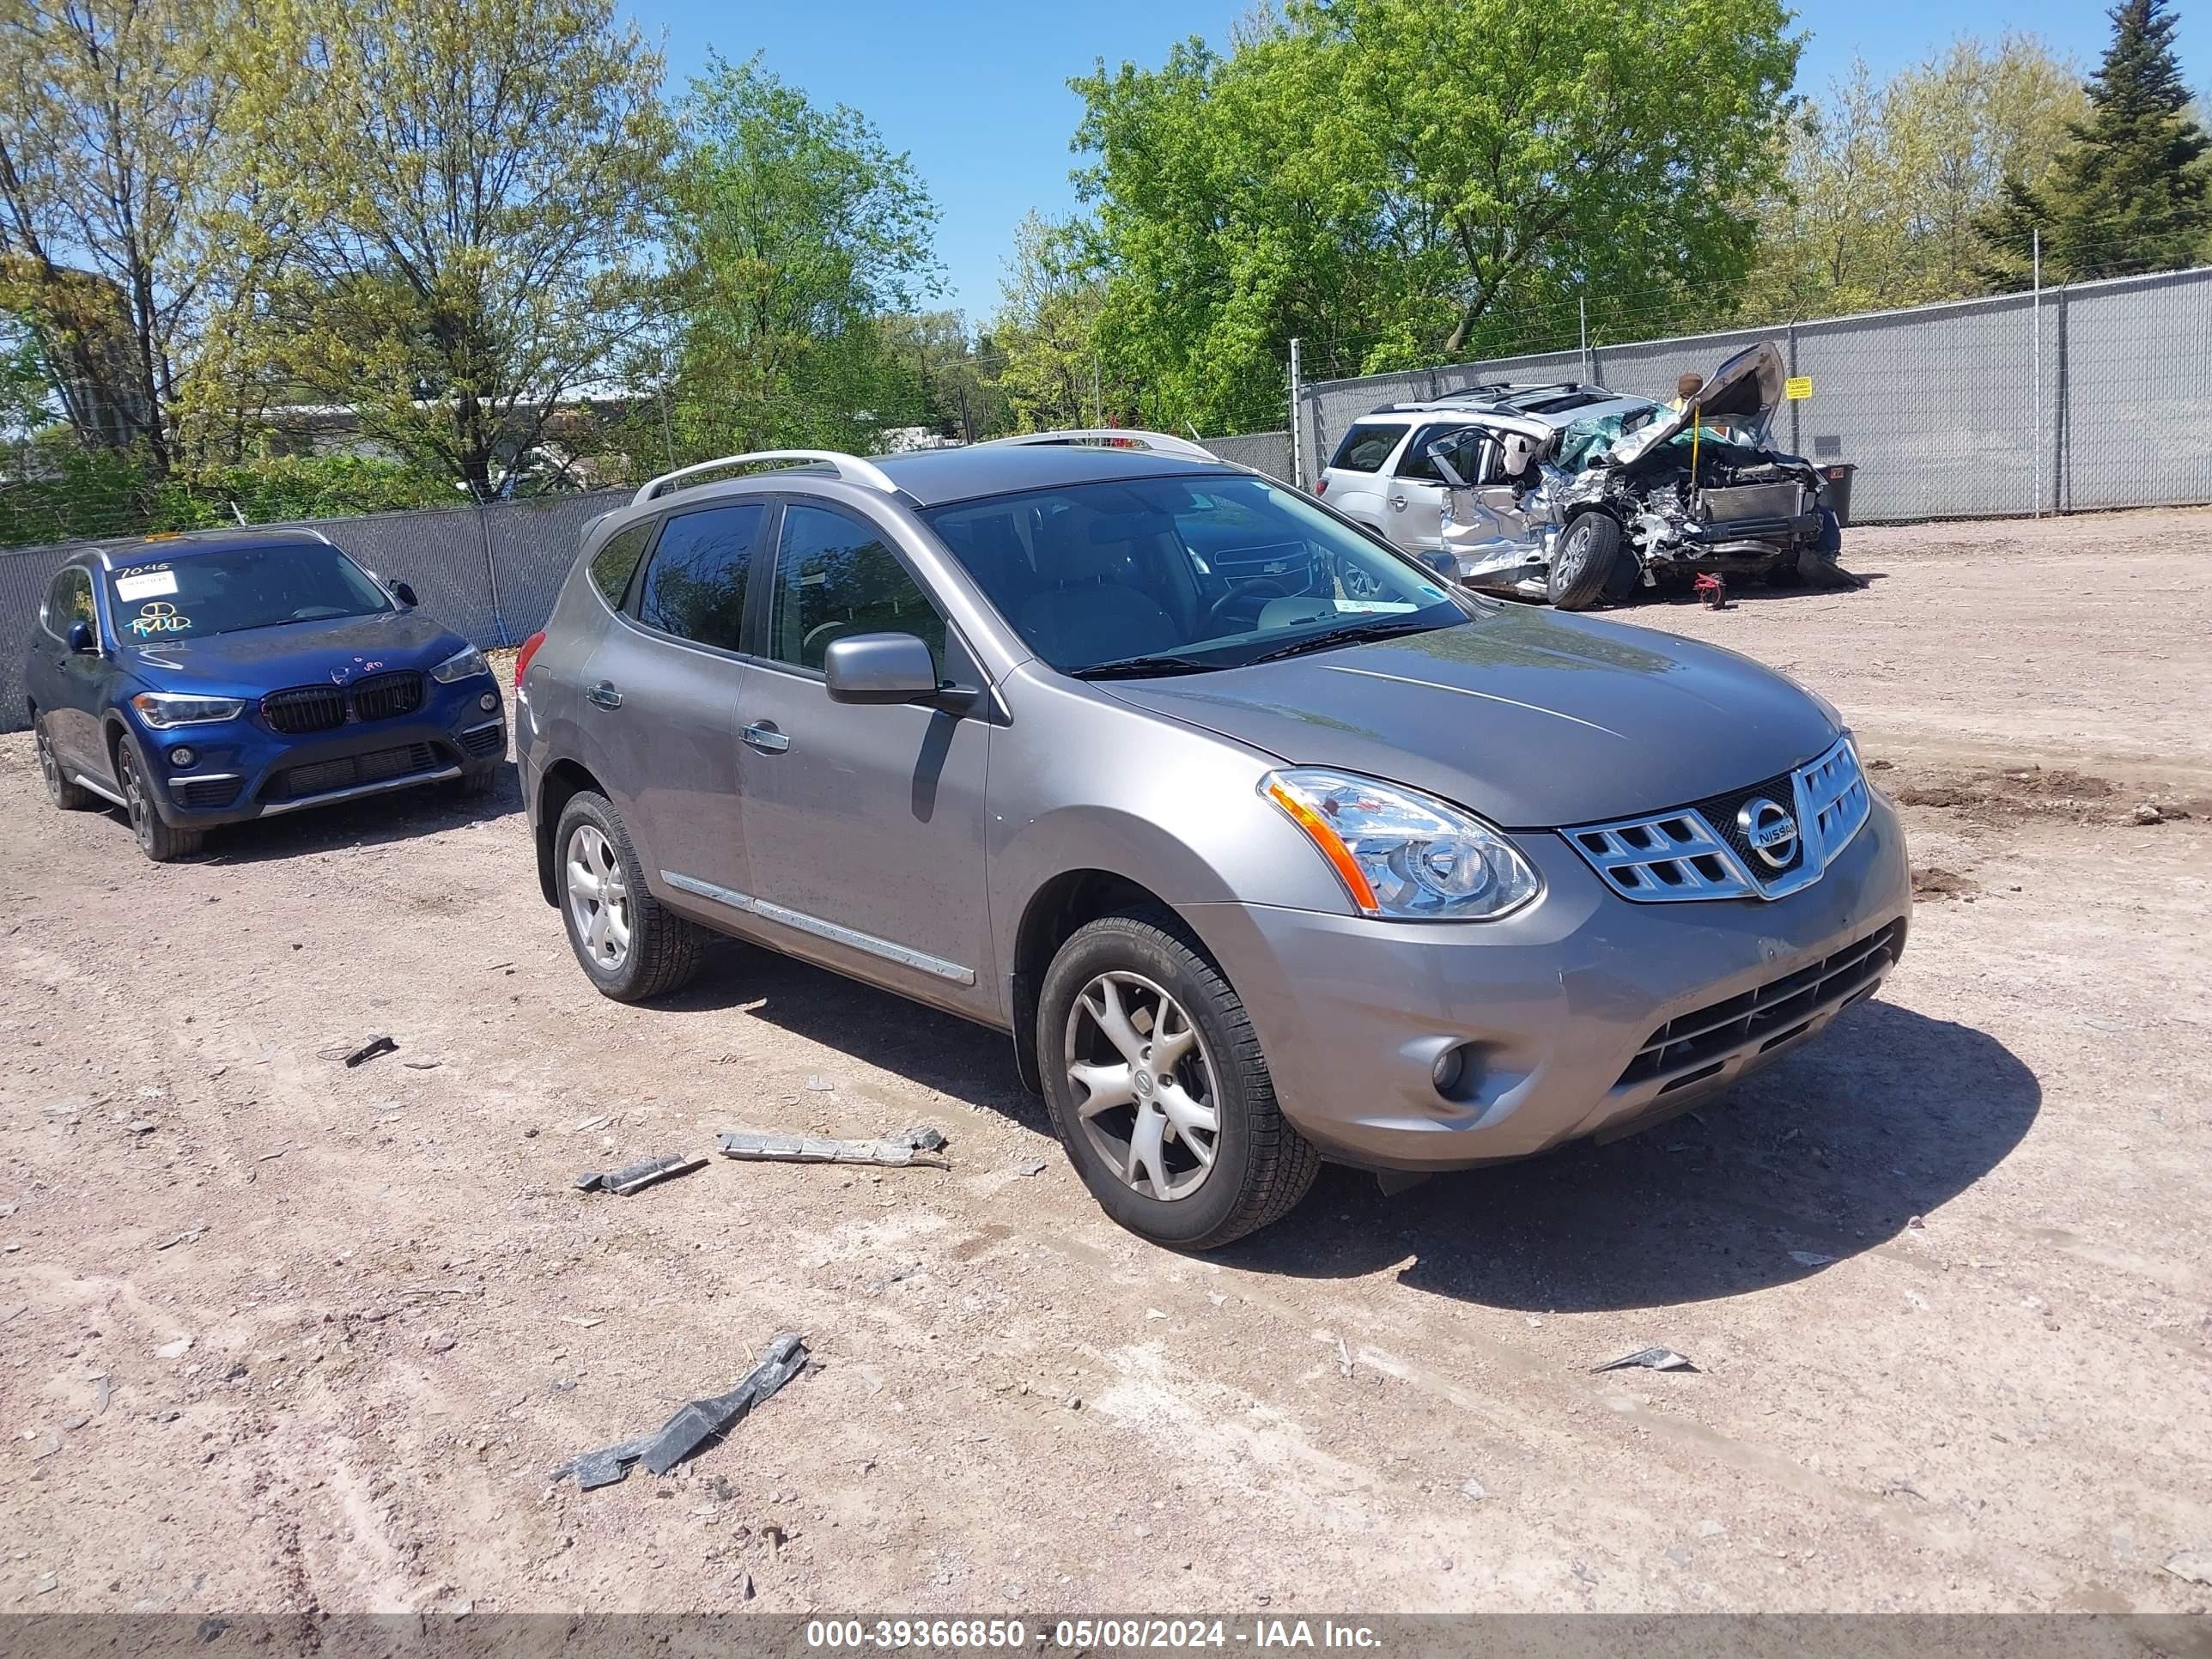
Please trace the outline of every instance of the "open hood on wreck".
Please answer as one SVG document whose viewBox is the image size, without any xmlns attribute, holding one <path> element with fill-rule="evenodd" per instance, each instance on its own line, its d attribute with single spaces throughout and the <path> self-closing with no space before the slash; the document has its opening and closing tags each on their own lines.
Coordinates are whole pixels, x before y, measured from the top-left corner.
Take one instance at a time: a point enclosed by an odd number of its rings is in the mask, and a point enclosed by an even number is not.
<svg viewBox="0 0 2212 1659">
<path fill-rule="evenodd" d="M 1631 465 L 1688 428 L 1693 409 L 1704 416 L 1735 416 L 1752 417 L 1754 423 L 1762 423 L 1783 398 L 1787 370 L 1782 355 L 1771 343 L 1761 342 L 1725 361 L 1706 381 L 1688 408 L 1669 410 L 1617 441 L 1607 459 L 1614 465 Z"/>
</svg>

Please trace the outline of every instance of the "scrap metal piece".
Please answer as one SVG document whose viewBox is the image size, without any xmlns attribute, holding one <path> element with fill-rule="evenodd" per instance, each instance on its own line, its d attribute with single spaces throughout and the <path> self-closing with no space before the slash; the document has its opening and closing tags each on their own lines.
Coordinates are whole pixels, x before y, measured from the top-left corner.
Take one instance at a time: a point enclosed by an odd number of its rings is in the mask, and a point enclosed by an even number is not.
<svg viewBox="0 0 2212 1659">
<path fill-rule="evenodd" d="M 919 1128 L 874 1141 L 839 1139 L 823 1136 L 740 1131 L 726 1133 L 720 1138 L 719 1147 L 725 1157 L 748 1161 L 866 1164 L 888 1167 L 921 1166 L 949 1169 L 948 1161 L 931 1155 L 947 1145 L 945 1136 L 933 1129 Z"/>
<path fill-rule="evenodd" d="M 360 1048 L 346 1055 L 343 1063 L 349 1068 L 356 1067 L 369 1060 L 381 1054 L 398 1051 L 398 1045 L 389 1035 L 379 1035 L 372 1037 Z"/>
<path fill-rule="evenodd" d="M 738 1386 L 725 1395 L 694 1401 L 682 1407 L 652 1434 L 580 1455 L 552 1472 L 555 1480 L 574 1474 L 583 1491 L 624 1480 L 631 1467 L 641 1462 L 653 1474 L 663 1474 L 726 1435 L 750 1409 L 774 1394 L 806 1365 L 809 1356 L 800 1335 L 787 1333 L 779 1335 L 764 1349 L 759 1364 Z"/>
<path fill-rule="evenodd" d="M 1687 1358 L 1663 1346 L 1653 1346 L 1643 1349 L 1592 1368 L 1593 1374 L 1627 1368 L 1639 1368 L 1655 1370 L 1686 1370 L 1694 1372 L 1698 1369 Z"/>
<path fill-rule="evenodd" d="M 624 1196 L 667 1179 L 705 1167 L 708 1161 L 704 1157 L 665 1154 L 614 1171 L 590 1172 L 577 1176 L 574 1184 L 579 1192 L 602 1191 Z"/>
</svg>

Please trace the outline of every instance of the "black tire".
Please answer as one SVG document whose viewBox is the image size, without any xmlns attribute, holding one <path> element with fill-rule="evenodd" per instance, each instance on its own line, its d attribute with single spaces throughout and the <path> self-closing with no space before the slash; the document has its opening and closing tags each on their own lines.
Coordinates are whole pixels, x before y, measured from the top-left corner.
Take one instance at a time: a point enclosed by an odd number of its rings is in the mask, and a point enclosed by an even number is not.
<svg viewBox="0 0 2212 1659">
<path fill-rule="evenodd" d="M 693 981 L 704 962 L 707 931 L 659 903 L 647 890 L 641 865 L 625 829 L 609 800 L 596 792 L 580 791 L 568 798 L 555 834 L 556 897 L 572 950 L 592 982 L 604 995 L 621 1002 L 638 1002 L 673 993 Z M 593 945 L 580 919 L 580 908 L 587 908 L 570 889 L 568 867 L 571 854 L 587 848 L 597 858 L 599 848 L 587 840 L 572 847 L 584 829 L 594 831 L 621 875 L 622 896 L 613 902 L 615 914 L 627 921 L 627 939 L 618 959 L 609 961 L 603 948 Z"/>
<path fill-rule="evenodd" d="M 1578 516 L 1565 527 L 1547 576 L 1547 594 L 1554 608 L 1565 611 L 1588 609 L 1603 595 L 1624 556 L 1620 523 L 1601 513 L 1591 512 Z"/>
<path fill-rule="evenodd" d="M 144 763 L 133 740 L 125 736 L 118 740 L 115 761 L 117 776 L 133 834 L 146 858 L 159 864 L 197 855 L 204 842 L 204 831 L 173 828 L 164 822 L 151 794 Z"/>
<path fill-rule="evenodd" d="M 1143 1238 L 1171 1249 L 1200 1252 L 1218 1248 L 1278 1221 L 1305 1196 L 1321 1163 L 1316 1150 L 1283 1117 L 1276 1103 L 1271 1077 L 1246 1009 L 1235 991 L 1170 913 L 1148 911 L 1103 918 L 1082 927 L 1060 948 L 1041 986 L 1036 1033 L 1040 1066 L 1055 1128 L 1078 1173 L 1109 1218 Z M 1087 1132 L 1069 1068 L 1068 1032 L 1077 999 L 1103 974 L 1134 974 L 1171 994 L 1190 1021 L 1201 1046 L 1192 1054 L 1211 1061 L 1211 1105 L 1217 1122 L 1209 1171 L 1187 1196 L 1162 1199 L 1138 1190 L 1113 1167 Z"/>
<path fill-rule="evenodd" d="M 34 718 L 34 742 L 40 770 L 48 797 L 58 811 L 82 811 L 106 805 L 98 796 L 73 781 L 64 771 L 59 757 L 52 744 L 44 714 Z"/>
</svg>

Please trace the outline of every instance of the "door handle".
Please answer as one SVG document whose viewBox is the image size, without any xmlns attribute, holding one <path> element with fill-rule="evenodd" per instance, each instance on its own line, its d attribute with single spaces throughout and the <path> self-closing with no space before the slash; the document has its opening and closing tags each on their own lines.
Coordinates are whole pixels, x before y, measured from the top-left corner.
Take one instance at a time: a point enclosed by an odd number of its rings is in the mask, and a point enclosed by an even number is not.
<svg viewBox="0 0 2212 1659">
<path fill-rule="evenodd" d="M 1392 495 L 1389 499 L 1389 503 L 1394 509 L 1404 510 L 1407 505 L 1407 498 L 1403 494 Z"/>
<path fill-rule="evenodd" d="M 600 708 L 611 709 L 618 708 L 622 702 L 622 694 L 611 682 L 602 681 L 590 689 L 586 695 L 588 701 Z"/>
<path fill-rule="evenodd" d="M 740 733 L 742 741 L 763 752 L 775 753 L 787 750 L 791 745 L 789 738 L 779 731 L 772 722 L 763 722 L 744 726 Z"/>
</svg>

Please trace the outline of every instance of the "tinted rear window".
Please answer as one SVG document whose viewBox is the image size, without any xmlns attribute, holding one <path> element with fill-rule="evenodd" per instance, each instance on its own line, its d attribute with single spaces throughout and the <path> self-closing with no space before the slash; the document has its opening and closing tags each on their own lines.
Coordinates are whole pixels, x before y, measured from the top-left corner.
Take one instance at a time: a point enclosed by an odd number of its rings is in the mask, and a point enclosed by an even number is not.
<svg viewBox="0 0 2212 1659">
<path fill-rule="evenodd" d="M 1330 465 L 1334 469 L 1371 473 L 1379 471 L 1406 432 L 1405 426 L 1356 424 L 1347 431 Z"/>
<path fill-rule="evenodd" d="M 611 606 L 620 607 L 637 565 L 650 537 L 653 521 L 648 520 L 623 530 L 609 538 L 590 561 L 592 579 Z"/>
<path fill-rule="evenodd" d="M 763 504 L 750 503 L 684 514 L 670 520 L 661 535 L 641 587 L 635 615 L 647 625 L 678 637 L 732 651 L 738 650 L 750 567 L 766 512 Z"/>
</svg>

